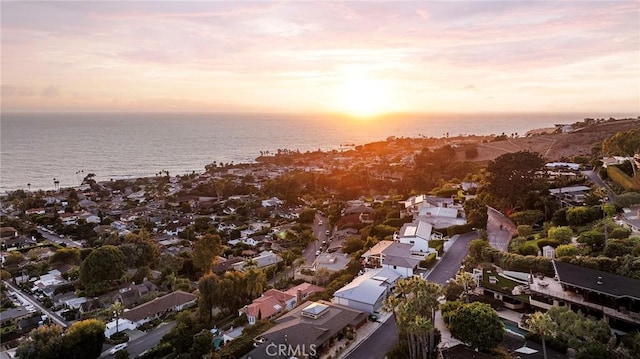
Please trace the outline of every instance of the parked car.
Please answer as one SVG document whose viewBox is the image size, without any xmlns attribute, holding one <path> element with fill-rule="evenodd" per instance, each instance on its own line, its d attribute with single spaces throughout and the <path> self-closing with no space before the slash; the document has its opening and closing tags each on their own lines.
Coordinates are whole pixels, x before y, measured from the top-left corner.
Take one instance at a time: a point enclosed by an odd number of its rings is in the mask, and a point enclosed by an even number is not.
<svg viewBox="0 0 640 359">
<path fill-rule="evenodd" d="M 128 347 L 127 343 L 122 343 L 114 346 L 109 352 L 112 356 L 113 355 L 117 352 L 124 349 Z"/>
</svg>

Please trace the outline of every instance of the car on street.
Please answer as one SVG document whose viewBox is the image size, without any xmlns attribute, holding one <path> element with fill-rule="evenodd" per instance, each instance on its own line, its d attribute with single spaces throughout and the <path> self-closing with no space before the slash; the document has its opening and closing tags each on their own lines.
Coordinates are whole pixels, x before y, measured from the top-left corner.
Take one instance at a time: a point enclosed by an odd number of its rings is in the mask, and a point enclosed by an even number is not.
<svg viewBox="0 0 640 359">
<path fill-rule="evenodd" d="M 127 347 L 127 343 L 122 343 L 114 346 L 109 352 L 112 356 L 113 355 L 117 352 L 126 348 Z"/>
<path fill-rule="evenodd" d="M 316 256 L 319 256 L 321 253 L 320 249 L 319 251 L 318 249 L 315 253 Z"/>
</svg>

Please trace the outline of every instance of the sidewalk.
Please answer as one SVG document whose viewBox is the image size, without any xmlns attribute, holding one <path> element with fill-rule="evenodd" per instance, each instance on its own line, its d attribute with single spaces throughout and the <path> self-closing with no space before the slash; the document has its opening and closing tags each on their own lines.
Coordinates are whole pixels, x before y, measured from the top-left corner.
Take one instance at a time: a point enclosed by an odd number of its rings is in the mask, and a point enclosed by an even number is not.
<svg viewBox="0 0 640 359">
<path fill-rule="evenodd" d="M 331 348 L 328 353 L 321 355 L 321 359 L 325 359 L 330 357 L 336 359 L 340 359 L 346 357 L 371 335 L 385 322 L 392 316 L 392 312 L 381 312 L 380 314 L 376 314 L 378 317 L 378 322 L 367 321 L 362 327 L 358 329 L 353 340 L 348 343 L 346 338 L 336 342 Z"/>
</svg>

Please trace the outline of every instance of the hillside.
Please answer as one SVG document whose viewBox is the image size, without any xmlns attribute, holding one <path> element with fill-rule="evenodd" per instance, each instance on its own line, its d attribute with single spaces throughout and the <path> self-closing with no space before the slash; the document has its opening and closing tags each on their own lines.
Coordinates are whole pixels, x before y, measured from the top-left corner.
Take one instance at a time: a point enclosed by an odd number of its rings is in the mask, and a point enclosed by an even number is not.
<svg viewBox="0 0 640 359">
<path fill-rule="evenodd" d="M 640 119 L 631 119 L 629 120 L 621 120 L 601 123 L 586 127 L 574 132 L 569 133 L 547 134 L 536 135 L 531 137 L 524 137 L 512 138 L 502 141 L 482 143 L 478 143 L 478 156 L 473 160 L 479 162 L 486 162 L 492 160 L 505 153 L 527 150 L 537 152 L 541 154 L 549 161 L 553 161 L 568 160 L 572 157 L 578 155 L 590 155 L 593 147 L 602 143 L 604 139 L 611 136 L 620 131 L 626 131 L 640 127 Z M 464 153 L 461 151 L 458 155 L 460 159 L 464 159 Z"/>
</svg>

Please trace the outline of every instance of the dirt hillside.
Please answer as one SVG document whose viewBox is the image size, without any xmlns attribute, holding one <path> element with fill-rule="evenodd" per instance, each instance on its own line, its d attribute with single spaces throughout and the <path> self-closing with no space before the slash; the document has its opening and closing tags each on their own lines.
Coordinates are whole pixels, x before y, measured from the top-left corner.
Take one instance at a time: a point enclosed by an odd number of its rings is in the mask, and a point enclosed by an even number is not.
<svg viewBox="0 0 640 359">
<path fill-rule="evenodd" d="M 640 119 L 633 119 L 629 120 L 619 120 L 597 124 L 568 133 L 548 134 L 544 134 L 527 137 L 512 138 L 502 141 L 482 143 L 478 144 L 478 155 L 473 161 L 484 162 L 494 159 L 505 153 L 527 150 L 537 152 L 541 154 L 549 161 L 553 161 L 570 160 L 572 156 L 581 155 L 590 155 L 593 147 L 602 143 L 604 139 L 613 135 L 617 132 L 640 128 Z M 461 152 L 460 157 L 465 156 Z"/>
</svg>

